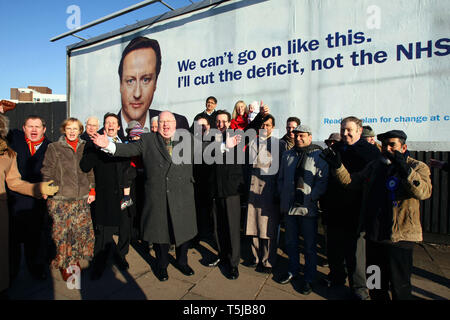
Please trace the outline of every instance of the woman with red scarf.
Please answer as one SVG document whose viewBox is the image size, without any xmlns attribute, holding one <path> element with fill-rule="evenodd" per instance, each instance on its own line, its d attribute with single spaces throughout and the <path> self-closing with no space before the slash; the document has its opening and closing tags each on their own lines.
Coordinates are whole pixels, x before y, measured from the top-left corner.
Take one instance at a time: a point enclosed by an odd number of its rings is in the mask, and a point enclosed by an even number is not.
<svg viewBox="0 0 450 320">
<path fill-rule="evenodd" d="M 248 111 L 247 106 L 245 102 L 241 100 L 240 100 L 236 102 L 232 115 L 232 119 L 231 121 L 230 128 L 234 130 L 239 129 L 244 130 L 248 125 Z"/>
<path fill-rule="evenodd" d="M 58 141 L 50 144 L 47 149 L 41 171 L 44 181 L 53 180 L 59 187 L 59 192 L 47 201 L 48 212 L 53 220 L 52 237 L 56 247 L 56 255 L 52 262 L 52 266 L 60 269 L 63 280 L 67 281 L 73 272 L 81 271 L 80 261 L 84 259 L 90 260 L 93 255 L 94 243 L 95 241 L 89 203 L 95 200 L 94 185 L 94 175 L 92 169 L 89 173 L 85 173 L 79 168 L 86 142 L 78 137 L 83 131 L 83 124 L 77 118 L 69 118 L 63 121 L 60 129 L 63 134 Z"/>
</svg>

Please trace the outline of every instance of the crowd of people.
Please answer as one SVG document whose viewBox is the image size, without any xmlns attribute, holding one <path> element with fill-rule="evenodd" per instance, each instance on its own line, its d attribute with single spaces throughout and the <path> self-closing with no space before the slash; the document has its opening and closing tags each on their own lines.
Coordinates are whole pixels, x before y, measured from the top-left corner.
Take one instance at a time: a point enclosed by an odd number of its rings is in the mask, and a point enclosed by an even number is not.
<svg viewBox="0 0 450 320">
<path fill-rule="evenodd" d="M 35 279 L 47 279 L 46 264 L 59 269 L 64 280 L 69 280 L 74 272 L 81 269 L 80 262 L 87 259 L 92 266 L 90 276 L 93 281 L 102 278 L 111 249 L 118 269 L 126 270 L 130 267 L 126 257 L 132 240 L 155 252 L 156 264 L 155 276 L 161 281 L 168 280 L 169 251 L 174 247 L 177 269 L 188 277 L 196 273 L 188 264 L 188 250 L 201 241 L 211 241 L 218 256 L 207 263 L 211 267 L 221 266 L 227 279 L 238 279 L 242 236 L 251 237 L 252 260 L 245 263 L 257 272 L 272 273 L 277 264 L 277 250 L 280 246 L 280 225 L 284 226 L 284 247 L 289 259 L 288 271 L 274 281 L 284 284 L 296 281 L 302 294 L 308 295 L 316 285 L 318 221 L 324 225 L 329 270 L 327 285 L 338 289 L 348 281 L 356 299 L 389 299 L 389 289 L 393 299 L 410 299 L 413 243 L 422 240 L 419 201 L 430 197 L 432 190 L 429 166 L 410 157 L 406 144 L 407 134 L 395 129 L 378 135 L 358 118 L 349 115 L 341 121 L 340 132 L 333 133 L 324 141 L 326 148 L 312 143 L 314 133 L 309 125 L 294 115 L 282 120 L 287 132 L 278 140 L 273 134 L 277 121 L 263 101 L 247 104 L 242 100 L 237 101 L 232 112 L 217 108 L 218 101 L 213 95 L 206 99 L 205 109 L 195 116 L 191 126 L 184 115 L 152 109 L 151 105 L 161 67 L 161 51 L 157 40 L 137 36 L 123 50 L 118 70 L 122 106 L 118 114 L 105 113 L 102 128 L 97 117 L 86 118 L 85 127 L 77 118 L 68 118 L 61 125 L 61 138 L 54 143 L 46 139 L 46 121 L 38 115 L 27 116 L 21 129 L 8 130 L 8 119 L 0 114 L 0 256 L 0 292 L 5 295 L 10 282 L 17 276 L 23 243 L 27 269 Z M 367 265 L 378 265 L 381 271 L 381 287 L 368 290 L 366 282 Z M 305 274 L 300 278 L 299 236 L 304 238 Z M 448 164 L 433 159 L 429 165 L 448 170 Z M 0 113 L 12 108 L 0 104 Z M 118 234 L 118 244 L 114 243 L 113 234 Z"/>
<path fill-rule="evenodd" d="M 280 139 L 272 136 L 276 122 L 267 105 L 255 102 L 248 106 L 241 100 L 236 103 L 232 114 L 224 110 L 216 110 L 217 98 L 207 97 L 205 110 L 196 116 L 189 130 L 192 144 L 200 143 L 202 152 L 211 149 L 216 161 L 211 163 L 202 157 L 196 162 L 194 152 L 186 156 L 188 161 L 176 161 L 174 152 L 185 141 L 176 138 L 177 118 L 172 112 L 164 111 L 150 121 L 150 127 L 131 120 L 123 131 L 119 114 L 105 113 L 101 130 L 98 118 L 88 117 L 85 128 L 77 118 L 68 118 L 61 124 L 61 138 L 52 144 L 45 136 L 45 119 L 35 115 L 26 117 L 22 130 L 8 130 L 7 118 L 1 114 L 1 134 L 2 179 L 7 185 L 8 207 L 5 196 L 0 203 L 10 211 L 11 223 L 3 223 L 2 245 L 10 250 L 2 276 L 2 289 L 7 289 L 8 280 L 17 276 L 20 259 L 20 242 L 24 243 L 26 265 L 35 279 L 46 279 L 45 263 L 60 270 L 62 278 L 66 281 L 83 259 L 91 262 L 91 280 L 102 278 L 110 249 L 114 248 L 115 262 L 122 271 L 130 268 L 126 258 L 131 241 L 137 241 L 154 250 L 157 263 L 155 275 L 161 282 L 169 279 L 167 270 L 171 245 L 175 246 L 176 268 L 188 277 L 196 272 L 188 264 L 188 250 L 203 241 L 211 241 L 219 254 L 207 265 L 211 267 L 222 266 L 228 279 L 238 279 L 239 273 L 241 236 L 250 236 L 252 259 L 245 264 L 262 273 L 271 273 L 277 262 L 277 250 L 280 246 L 280 223 L 284 226 L 284 246 L 289 259 L 287 272 L 274 280 L 284 284 L 299 280 L 301 294 L 309 294 L 315 286 L 317 266 L 317 238 L 319 218 L 325 228 L 326 248 L 329 270 L 327 285 L 331 287 L 345 286 L 347 277 L 355 299 L 390 299 L 389 290 L 393 299 L 411 299 L 412 244 L 422 240 L 419 201 L 431 197 L 430 169 L 427 165 L 410 157 L 406 143 L 407 135 L 403 131 L 393 130 L 377 135 L 378 145 L 372 128 L 363 126 L 361 120 L 352 116 L 342 119 L 340 133 L 333 133 L 324 141 L 327 149 L 313 143 L 313 131 L 296 116 L 286 119 L 286 134 Z M 377 264 L 381 270 L 382 287 L 368 290 L 366 283 L 366 267 Z M 304 275 L 300 278 L 299 239 L 303 237 Z M 249 121 L 249 109 L 257 106 L 260 112 Z M 246 156 L 243 164 L 237 161 L 241 148 Z M 248 130 L 258 130 L 255 137 L 244 135 Z M 117 246 L 113 241 L 113 234 L 118 234 Z M 232 152 L 234 161 L 227 159 Z"/>
</svg>

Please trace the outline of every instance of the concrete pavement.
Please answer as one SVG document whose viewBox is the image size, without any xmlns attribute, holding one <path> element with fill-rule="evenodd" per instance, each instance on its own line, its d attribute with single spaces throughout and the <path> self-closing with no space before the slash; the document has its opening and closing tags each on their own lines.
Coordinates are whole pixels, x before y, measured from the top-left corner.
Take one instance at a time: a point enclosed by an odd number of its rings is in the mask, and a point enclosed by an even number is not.
<svg viewBox="0 0 450 320">
<path fill-rule="evenodd" d="M 136 242 L 131 248 L 127 258 L 131 268 L 125 272 L 120 271 L 114 264 L 114 260 L 110 257 L 105 273 L 100 280 L 91 281 L 89 264 L 86 260 L 82 265 L 81 282 L 81 289 L 68 289 L 58 270 L 51 270 L 47 281 L 34 280 L 27 271 L 22 259 L 21 271 L 7 293 L 12 300 L 167 300 L 338 300 L 351 298 L 348 286 L 338 291 L 326 287 L 322 282 L 330 270 L 326 267 L 318 266 L 317 282 L 310 295 L 304 296 L 297 291 L 299 283 L 281 285 L 274 280 L 287 270 L 287 256 L 282 248 L 278 249 L 278 262 L 271 275 L 258 273 L 252 268 L 239 265 L 240 277 L 236 280 L 228 280 L 219 267 L 211 268 L 206 266 L 207 262 L 213 260 L 216 252 L 212 246 L 205 242 L 200 242 L 200 244 L 189 250 L 189 263 L 195 271 L 195 275 L 189 277 L 184 275 L 170 263 L 168 270 L 169 280 L 161 283 L 153 273 L 156 264 L 153 250 L 149 251 Z M 414 267 L 412 281 L 414 298 L 428 300 L 448 300 L 450 296 L 450 245 L 416 244 L 414 252 Z M 242 236 L 241 261 L 250 256 L 250 243 L 248 238 Z M 319 241 L 318 249 L 319 255 L 319 263 L 325 261 L 324 251 Z M 302 254 L 300 263 L 304 263 Z"/>
</svg>

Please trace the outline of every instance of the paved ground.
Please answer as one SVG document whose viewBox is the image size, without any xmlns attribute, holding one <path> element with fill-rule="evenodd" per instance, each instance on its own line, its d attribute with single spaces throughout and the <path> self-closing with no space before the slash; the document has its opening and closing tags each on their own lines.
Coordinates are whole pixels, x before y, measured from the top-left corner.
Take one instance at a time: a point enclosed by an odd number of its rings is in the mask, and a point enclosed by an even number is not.
<svg viewBox="0 0 450 320">
<path fill-rule="evenodd" d="M 102 278 L 91 282 L 89 262 L 82 263 L 81 290 L 68 289 L 59 272 L 55 270 L 49 271 L 51 275 L 46 281 L 33 280 L 23 264 L 20 273 L 13 283 L 8 293 L 12 300 L 100 300 L 213 300 L 331 300 L 350 299 L 349 286 L 338 292 L 329 289 L 321 283 L 330 270 L 325 267 L 318 266 L 318 281 L 310 295 L 305 296 L 297 292 L 298 284 L 281 285 L 274 280 L 287 270 L 287 255 L 282 249 L 278 250 L 279 260 L 272 275 L 258 273 L 253 269 L 243 265 L 239 266 L 240 276 L 237 280 L 227 280 L 219 267 L 212 268 L 205 266 L 206 262 L 212 260 L 216 251 L 207 243 L 202 242 L 197 246 L 189 250 L 189 263 L 195 271 L 195 275 L 189 277 L 182 274 L 170 263 L 168 270 L 169 280 L 161 283 L 153 273 L 155 266 L 154 251 L 148 252 L 138 243 L 131 246 L 127 259 L 131 268 L 126 272 L 121 272 L 114 264 L 112 257 L 110 257 L 108 266 Z M 417 244 L 414 251 L 413 295 L 418 299 L 435 300 L 450 300 L 450 246 L 426 244 Z M 250 252 L 248 239 L 243 236 L 241 252 L 244 258 L 249 257 Z M 319 263 L 324 261 L 323 248 L 318 244 Z M 302 254 L 300 263 L 304 263 Z"/>
</svg>

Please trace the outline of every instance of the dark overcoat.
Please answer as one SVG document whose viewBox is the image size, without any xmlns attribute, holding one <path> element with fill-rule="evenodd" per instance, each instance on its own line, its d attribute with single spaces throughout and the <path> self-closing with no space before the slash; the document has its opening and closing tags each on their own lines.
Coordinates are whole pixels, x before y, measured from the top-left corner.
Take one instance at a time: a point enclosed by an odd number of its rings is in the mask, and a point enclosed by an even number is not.
<svg viewBox="0 0 450 320">
<path fill-rule="evenodd" d="M 45 153 L 49 144 L 52 143 L 46 137 L 34 155 L 31 155 L 28 145 L 25 139 L 25 135 L 22 130 L 14 129 L 9 132 L 7 137 L 9 146 L 17 153 L 17 166 L 22 178 L 22 180 L 34 183 L 43 181 L 41 170 Z M 35 198 L 12 191 L 8 189 L 8 200 L 10 212 L 13 215 L 19 215 L 23 212 L 33 211 L 43 215 L 46 211 L 46 205 L 45 200 Z"/>
<path fill-rule="evenodd" d="M 116 144 L 116 151 L 114 156 L 128 157 L 142 155 L 145 174 L 145 200 L 141 223 L 143 240 L 153 243 L 170 243 L 169 219 L 173 229 L 173 240 L 176 246 L 180 245 L 196 236 L 197 232 L 194 193 L 193 165 L 184 163 L 178 164 L 174 163 L 165 146 L 163 139 L 160 134 L 151 132 L 140 135 L 141 139 L 134 143 L 128 144 Z"/>
<path fill-rule="evenodd" d="M 120 216 L 127 213 L 120 210 L 120 202 L 124 195 L 124 182 L 126 170 L 130 165 L 130 158 L 113 157 L 95 147 L 92 142 L 87 142 L 83 156 L 80 162 L 80 167 L 83 172 L 88 172 L 92 169 L 94 170 L 96 199 L 95 202 L 95 212 L 93 212 L 93 219 L 96 225 L 109 226 L 120 226 Z"/>
</svg>

